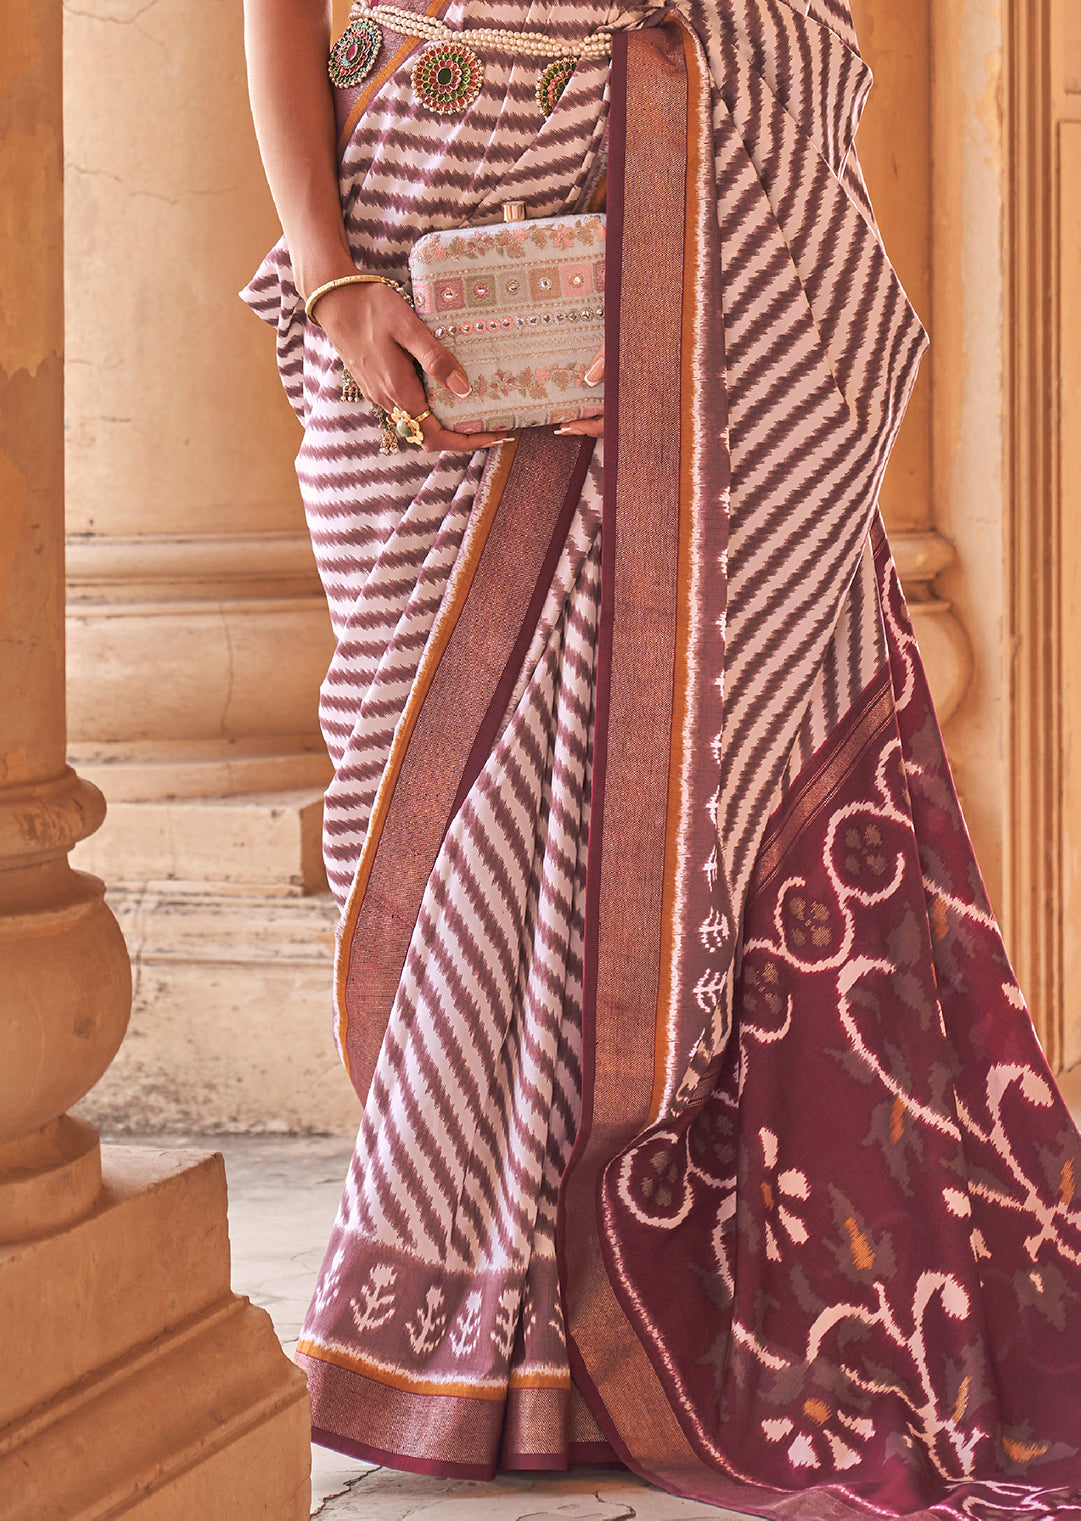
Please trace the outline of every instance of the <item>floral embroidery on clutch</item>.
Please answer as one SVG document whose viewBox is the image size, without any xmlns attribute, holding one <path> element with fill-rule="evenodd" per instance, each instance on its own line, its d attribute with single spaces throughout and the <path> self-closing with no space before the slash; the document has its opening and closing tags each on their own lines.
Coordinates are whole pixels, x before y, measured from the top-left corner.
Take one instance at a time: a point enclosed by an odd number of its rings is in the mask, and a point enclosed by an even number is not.
<svg viewBox="0 0 1081 1521">
<path fill-rule="evenodd" d="M 439 341 L 454 352 L 471 380 L 472 393 L 461 399 L 445 388 L 428 383 L 430 407 L 446 426 L 462 432 L 549 425 L 601 414 L 603 410 L 603 387 L 586 385 L 585 374 L 604 342 L 604 215 L 593 213 L 431 233 L 418 241 L 410 255 L 411 286 L 416 310 Z"/>
</svg>

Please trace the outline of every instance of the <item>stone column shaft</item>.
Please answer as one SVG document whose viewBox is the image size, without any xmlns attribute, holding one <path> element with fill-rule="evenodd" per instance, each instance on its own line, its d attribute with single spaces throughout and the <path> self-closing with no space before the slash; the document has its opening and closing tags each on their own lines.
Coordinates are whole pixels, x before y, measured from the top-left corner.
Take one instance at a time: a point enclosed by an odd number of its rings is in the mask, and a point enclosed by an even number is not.
<svg viewBox="0 0 1081 1521">
<path fill-rule="evenodd" d="M 132 1038 L 85 1108 L 100 1123 L 134 1129 L 355 1131 L 357 1103 L 333 1050 L 329 1010 L 334 906 L 327 892 L 320 847 L 322 792 L 331 770 L 317 725 L 318 688 L 333 649 L 329 621 L 307 536 L 292 463 L 301 435 L 277 380 L 273 334 L 241 304 L 237 293 L 280 234 L 256 150 L 245 86 L 241 6 L 145 6 L 141 0 L 110 0 L 103 6 L 68 5 L 66 27 L 67 214 L 83 234 L 68 247 L 69 755 L 109 800 L 109 818 L 76 859 L 110 881 L 110 899 L 132 945 L 138 972 Z"/>
<path fill-rule="evenodd" d="M 4 988 L 0 1019 L 5 1058 L 0 1065 L 0 1240 L 16 1240 L 66 1223 L 91 1209 L 100 1184 L 100 1153 L 93 1128 L 62 1117 L 108 1066 L 122 1039 L 130 1005 L 130 976 L 123 941 L 97 881 L 71 871 L 66 852 L 100 824 L 104 811 L 101 794 L 67 768 L 64 755 L 63 462 L 62 132 L 58 91 L 41 74 L 40 59 L 60 55 L 60 14 L 51 0 L 20 0 L 8 20 L 2 95 L 5 194 L 0 200 L 0 285 L 6 296 L 0 322 L 0 744 L 0 963 Z"/>
<path fill-rule="evenodd" d="M 308 1411 L 303 1376 L 284 1358 L 267 1315 L 229 1292 L 224 1173 L 220 1157 L 140 1151 L 103 1153 L 94 1126 L 65 1112 L 102 1075 L 123 1037 L 132 995 L 124 941 L 97 879 L 71 869 L 67 850 L 97 827 L 105 813 L 100 792 L 65 765 L 64 685 L 63 384 L 61 21 L 60 0 L 12 0 L 5 10 L 0 73 L 0 441 L 0 990 L 0 1506 L 6 1521 L 82 1521 L 121 1513 L 135 1521 L 191 1521 L 195 1516 L 300 1521 L 308 1515 Z"/>
<path fill-rule="evenodd" d="M 853 12 L 862 51 L 876 78 L 858 135 L 859 153 L 888 253 L 932 339 L 882 488 L 881 505 L 941 722 L 946 727 L 952 760 L 961 775 L 967 736 L 948 727 L 972 696 L 973 654 L 968 634 L 948 591 L 958 554 L 943 517 L 940 485 L 935 472 L 935 411 L 951 373 L 951 357 L 941 336 L 947 321 L 935 304 L 940 285 L 936 272 L 946 254 L 937 235 L 935 192 L 934 0 L 853 0 Z"/>
</svg>

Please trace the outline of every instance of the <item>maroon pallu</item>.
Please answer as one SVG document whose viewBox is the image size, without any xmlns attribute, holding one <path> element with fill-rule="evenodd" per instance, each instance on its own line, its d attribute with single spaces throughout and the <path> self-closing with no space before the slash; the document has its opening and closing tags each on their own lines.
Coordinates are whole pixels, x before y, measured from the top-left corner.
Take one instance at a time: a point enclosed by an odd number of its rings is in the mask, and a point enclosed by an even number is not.
<svg viewBox="0 0 1081 1521">
<path fill-rule="evenodd" d="M 338 771 L 328 801 L 328 859 L 344 905 L 337 980 L 338 1041 L 365 1108 L 356 1155 L 298 1355 L 310 1376 L 318 1441 L 421 1472 L 477 1476 L 615 1457 L 659 1486 L 750 1514 L 828 1521 L 849 1517 L 1081 1517 L 1081 1143 L 1038 1046 L 974 864 L 876 501 L 926 338 L 882 250 L 852 144 L 869 81 L 841 0 L 686 0 L 675 17 L 616 35 L 606 122 L 603 67 L 583 64 L 548 125 L 517 145 L 480 199 L 482 211 L 529 185 L 558 184 L 557 210 L 596 203 L 607 124 L 607 434 L 602 448 L 533 431 L 484 457 L 374 463 L 375 432 L 338 403 L 336 360 L 317 336 L 281 314 L 283 371 L 308 428 L 300 470 L 340 636 L 323 712 Z M 480 183 L 526 85 L 492 68 L 458 136 L 419 167 L 402 157 L 400 202 L 447 226 L 463 209 L 429 200 L 457 161 Z M 391 61 L 349 129 L 385 145 L 412 111 Z M 360 263 L 376 210 L 349 138 L 342 173 Z M 559 23 L 559 6 L 529 6 L 529 19 Z"/>
</svg>

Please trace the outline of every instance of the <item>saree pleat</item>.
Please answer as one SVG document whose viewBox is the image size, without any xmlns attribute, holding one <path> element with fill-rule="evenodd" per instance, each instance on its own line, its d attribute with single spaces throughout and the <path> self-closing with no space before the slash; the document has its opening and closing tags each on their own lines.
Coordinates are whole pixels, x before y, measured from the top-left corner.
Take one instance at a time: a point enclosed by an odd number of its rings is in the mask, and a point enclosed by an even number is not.
<svg viewBox="0 0 1081 1521">
<path fill-rule="evenodd" d="M 573 36 L 612 27 L 613 64 L 580 63 L 550 119 L 538 126 L 532 67 L 493 53 L 478 101 L 434 136 L 408 89 L 409 40 L 390 34 L 368 84 L 341 97 L 343 210 L 358 263 L 401 279 L 411 241 L 428 228 L 496 219 L 501 199 L 525 198 L 536 216 L 593 206 L 607 193 L 606 438 L 595 446 L 533 430 L 486 455 L 380 456 L 371 414 L 339 399 L 340 364 L 320 330 L 304 323 L 283 247 L 271 254 L 245 296 L 278 330 L 282 381 L 306 428 L 297 468 L 338 642 L 320 704 L 336 775 L 325 800 L 328 877 L 343 909 L 334 995 L 339 1049 L 365 1105 L 353 1163 L 301 1343 L 318 1441 L 409 1469 L 467 1476 L 617 1459 L 670 1490 L 754 1514 L 827 1521 L 853 1516 L 1081 1518 L 1081 1216 L 1074 1207 L 1081 1143 L 1041 1054 L 973 860 L 877 507 L 878 489 L 927 338 L 884 254 L 853 144 L 870 81 L 843 0 L 683 0 L 671 11 L 650 5 L 495 0 L 483 20 Z M 415 5 L 461 25 L 462 3 Z"/>
</svg>

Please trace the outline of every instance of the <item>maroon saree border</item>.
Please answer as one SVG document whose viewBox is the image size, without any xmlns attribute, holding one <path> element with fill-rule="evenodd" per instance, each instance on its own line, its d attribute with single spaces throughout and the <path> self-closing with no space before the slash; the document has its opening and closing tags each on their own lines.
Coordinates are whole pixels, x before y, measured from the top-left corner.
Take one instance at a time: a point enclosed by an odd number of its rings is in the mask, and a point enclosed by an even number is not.
<svg viewBox="0 0 1081 1521">
<path fill-rule="evenodd" d="M 845 776 L 880 730 L 893 720 L 894 700 L 889 668 L 885 665 L 872 679 L 823 746 L 814 754 L 792 782 L 782 805 L 769 823 L 760 848 L 751 893 L 760 892 L 781 868 L 793 842 L 818 812 L 830 802 Z M 869 733 L 867 729 L 868 715 L 873 722 Z"/>
<path fill-rule="evenodd" d="M 494 1476 L 491 1467 L 483 1464 L 460 1464 L 410 1457 L 355 1440 L 318 1426 L 312 1426 L 311 1433 L 313 1443 L 366 1462 L 431 1477 L 489 1480 Z M 626 1467 L 607 1442 L 569 1443 L 565 1462 L 545 1453 L 516 1453 L 500 1460 L 496 1473 L 539 1472 L 564 1473 L 580 1468 L 608 1468 L 621 1472 Z"/>
<path fill-rule="evenodd" d="M 616 521 L 616 469 L 620 431 L 620 326 L 627 128 L 627 35 L 618 33 L 614 38 L 610 77 L 609 156 L 606 212 L 605 423 L 600 610 L 597 637 L 595 709 L 585 919 L 585 945 L 583 965 L 583 1049 L 587 1054 L 594 1049 L 596 1030 L 597 963 L 595 942 L 600 900 L 600 873 L 608 757 L 615 589 L 614 554 L 604 546 L 614 546 Z M 568 1165 L 568 1174 L 584 1147 L 594 1095 L 595 1071 L 592 1061 L 583 1059 L 582 1115 L 577 1142 Z M 559 1223 L 563 1224 L 564 1201 L 561 1194 Z"/>
<path fill-rule="evenodd" d="M 321 1426 L 313 1425 L 311 1429 L 311 1439 L 313 1443 L 365 1462 L 431 1477 L 489 1480 L 494 1474 L 490 1465 L 479 1463 L 458 1463 L 450 1461 L 423 1459 L 358 1441 Z"/>
<path fill-rule="evenodd" d="M 442 841 L 471 781 L 486 759 L 485 738 L 492 739 L 501 714 L 500 697 L 513 686 L 558 561 L 560 526 L 569 523 L 594 442 L 532 429 L 519 436 L 505 481 L 498 463 L 493 467 L 495 507 L 481 503 L 480 542 L 463 546 L 463 586 L 452 583 L 446 594 L 452 624 L 415 710 L 407 713 L 412 728 L 397 735 L 343 925 L 339 957 L 339 1039 L 351 1080 L 362 1099 L 367 1094 L 425 890 Z"/>
<path fill-rule="evenodd" d="M 613 1292 L 601 1247 L 600 1188 L 605 1165 L 646 1123 L 653 1091 L 657 1004 L 662 948 L 663 865 L 666 854 L 678 615 L 677 577 L 684 413 L 680 382 L 673 384 L 670 343 L 656 343 L 649 333 L 655 321 L 670 332 L 683 330 L 686 264 L 688 79 L 682 27 L 672 23 L 613 37 L 608 200 L 605 471 L 601 605 L 584 959 L 582 1118 L 561 1193 L 557 1237 L 572 1375 L 615 1451 L 637 1472 L 643 1469 L 623 1436 L 628 1427 L 652 1433 L 644 1445 L 694 1467 L 696 1462 L 631 1322 Z M 634 642 L 624 624 L 649 635 Z"/>
<path fill-rule="evenodd" d="M 546 555 L 537 577 L 532 597 L 524 615 L 519 636 L 509 656 L 464 768 L 460 785 L 452 807 L 452 817 L 458 812 L 490 754 L 505 716 L 506 709 L 526 657 L 558 564 L 578 504 L 595 447 L 595 440 L 587 438 L 582 441 L 567 487 L 563 505 L 554 526 Z"/>
<path fill-rule="evenodd" d="M 505 1394 L 479 1399 L 460 1394 L 414 1393 L 305 1353 L 296 1357 L 315 1393 L 321 1415 L 312 1428 L 313 1442 L 366 1461 L 436 1477 L 490 1479 L 498 1472 L 541 1470 L 560 1473 L 585 1465 L 623 1466 L 610 1445 L 604 1440 L 579 1392 L 573 1388 L 511 1384 Z M 347 1433 L 355 1423 L 356 1378 L 363 1379 L 365 1405 L 369 1413 L 368 1434 L 377 1440 L 366 1441 Z"/>
</svg>

